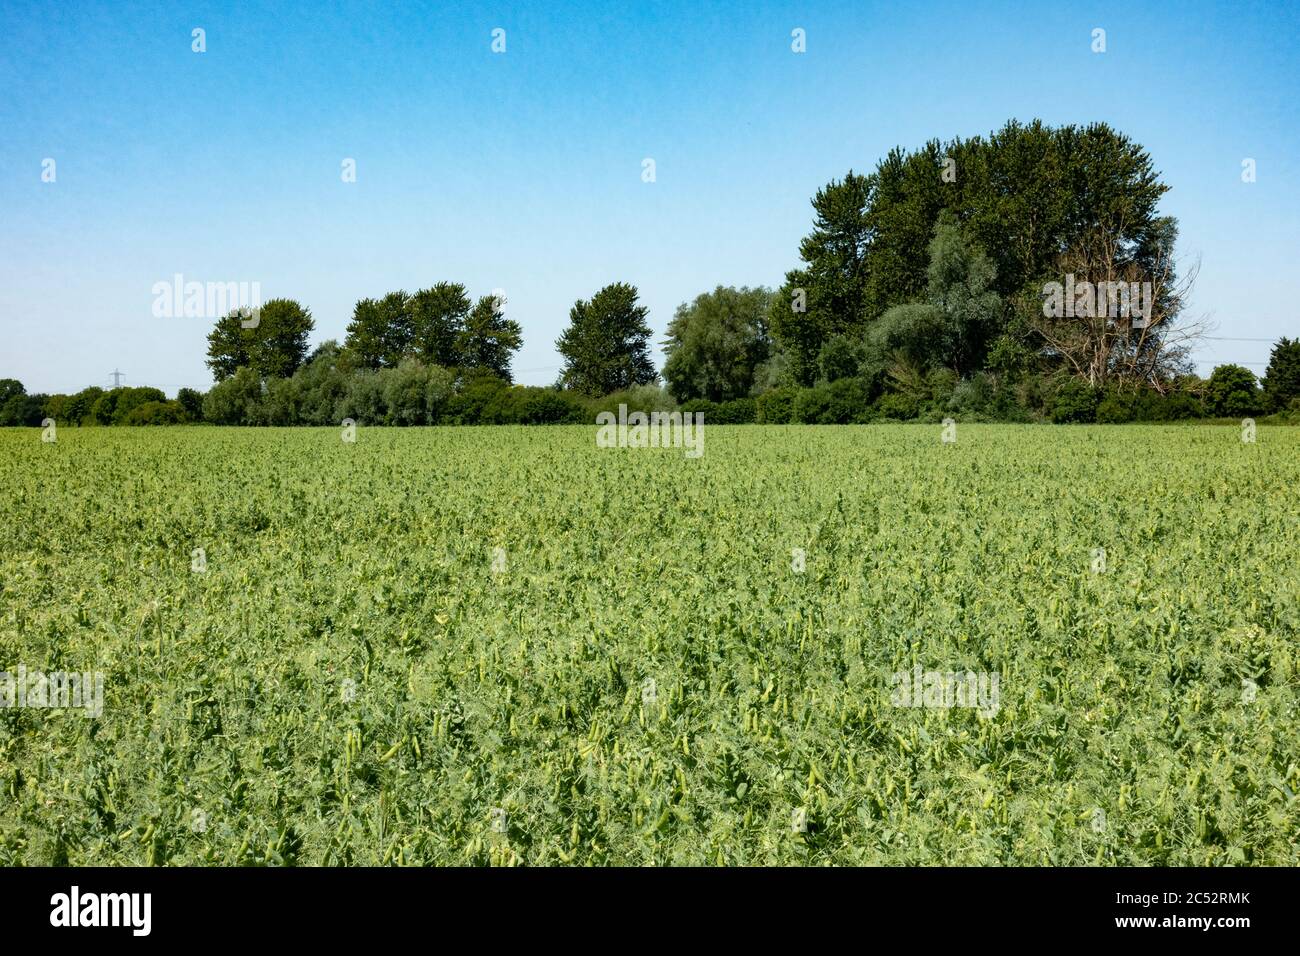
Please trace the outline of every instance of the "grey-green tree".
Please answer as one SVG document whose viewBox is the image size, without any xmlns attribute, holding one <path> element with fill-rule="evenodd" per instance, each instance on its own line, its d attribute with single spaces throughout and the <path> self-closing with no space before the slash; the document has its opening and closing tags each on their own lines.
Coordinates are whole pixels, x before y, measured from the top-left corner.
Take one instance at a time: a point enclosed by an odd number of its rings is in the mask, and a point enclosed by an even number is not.
<svg viewBox="0 0 1300 956">
<path fill-rule="evenodd" d="M 638 290 L 630 284 L 619 282 L 602 287 L 590 300 L 578 300 L 570 310 L 569 325 L 557 340 L 556 347 L 565 360 L 560 376 L 560 385 L 589 395 L 598 396 L 640 384 L 649 384 L 657 379 L 648 344 L 651 332 L 647 322 L 648 309 L 638 304 Z"/>
</svg>

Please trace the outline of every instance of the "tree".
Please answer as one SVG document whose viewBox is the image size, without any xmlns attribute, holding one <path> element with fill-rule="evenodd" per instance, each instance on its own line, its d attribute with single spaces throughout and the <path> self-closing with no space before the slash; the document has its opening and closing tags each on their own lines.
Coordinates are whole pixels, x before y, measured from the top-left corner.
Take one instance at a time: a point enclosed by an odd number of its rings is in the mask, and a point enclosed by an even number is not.
<svg viewBox="0 0 1300 956">
<path fill-rule="evenodd" d="M 1206 400 L 1212 415 L 1228 417 L 1251 416 L 1260 409 L 1260 397 L 1257 389 L 1256 376 L 1249 370 L 1239 365 L 1227 364 L 1215 368 L 1206 386 Z"/>
<path fill-rule="evenodd" d="M 1290 402 L 1300 397 L 1300 340 L 1293 340 L 1283 337 L 1274 346 L 1271 352 L 1270 359 L 1262 384 L 1268 408 L 1274 411 L 1285 409 Z"/>
<path fill-rule="evenodd" d="M 379 300 L 368 298 L 358 301 L 354 308 L 353 318 L 347 328 L 345 347 L 355 354 L 362 367 L 375 368 L 396 366 L 412 350 L 415 340 L 415 320 L 411 297 L 402 290 L 387 295 Z M 431 344 L 437 341 L 437 336 L 427 329 Z"/>
<path fill-rule="evenodd" d="M 927 299 L 941 314 L 941 341 L 935 344 L 934 350 L 941 358 L 941 363 L 961 376 L 968 375 L 983 367 L 989 346 L 999 326 L 1002 308 L 1001 299 L 993 289 L 996 272 L 994 265 L 982 248 L 964 235 L 955 217 L 945 211 L 941 214 L 928 249 L 930 261 L 927 271 Z"/>
<path fill-rule="evenodd" d="M 680 305 L 668 327 L 665 345 L 666 357 L 663 376 L 676 400 L 705 399 L 717 402 L 748 397 L 753 389 L 756 368 L 768 359 L 770 347 L 767 322 L 773 292 L 764 288 L 739 288 L 718 286 L 714 291 L 697 296 L 693 302 Z"/>
<path fill-rule="evenodd" d="M 452 367 L 460 364 L 459 348 L 471 306 L 471 301 L 464 286 L 458 283 L 441 282 L 428 289 L 420 290 L 410 298 L 410 310 L 412 325 L 412 346 L 415 353 L 424 363 Z"/>
<path fill-rule="evenodd" d="M 801 242 L 800 255 L 806 266 L 787 272 L 786 282 L 771 306 L 771 331 L 789 353 L 792 375 L 802 384 L 810 384 L 816 378 L 818 357 L 825 342 L 836 335 L 860 331 L 864 322 L 863 307 L 867 276 L 866 257 L 871 236 L 866 213 L 876 180 L 849 172 L 842 182 L 833 181 L 818 191 L 812 202 L 816 214 L 813 232 Z"/>
<path fill-rule="evenodd" d="M 594 396 L 655 381 L 657 377 L 649 352 L 648 343 L 651 331 L 646 321 L 648 309 L 637 304 L 638 292 L 634 286 L 620 282 L 603 287 L 589 301 L 577 300 L 570 312 L 570 323 L 555 344 L 565 361 L 560 380 L 563 386 Z"/>
<path fill-rule="evenodd" d="M 489 371 L 507 382 L 511 381 L 510 366 L 513 354 L 522 346 L 522 330 L 518 323 L 504 317 L 503 304 L 496 296 L 485 296 L 480 298 L 466 320 L 456 342 L 456 364 L 464 369 Z"/>
<path fill-rule="evenodd" d="M 207 364 L 218 382 L 226 380 L 240 368 L 249 367 L 263 377 L 289 377 L 302 364 L 307 353 L 307 339 L 314 326 L 309 310 L 290 299 L 273 299 L 264 304 L 256 314 L 245 308 L 235 310 L 218 320 L 208 338 L 209 343 Z"/>
</svg>

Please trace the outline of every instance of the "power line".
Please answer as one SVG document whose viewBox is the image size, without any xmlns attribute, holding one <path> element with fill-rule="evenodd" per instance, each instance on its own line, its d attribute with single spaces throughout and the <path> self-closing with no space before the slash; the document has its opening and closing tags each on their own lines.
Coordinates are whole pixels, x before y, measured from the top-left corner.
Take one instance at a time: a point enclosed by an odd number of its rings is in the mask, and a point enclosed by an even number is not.
<svg viewBox="0 0 1300 956">
<path fill-rule="evenodd" d="M 1230 336 L 1201 336 L 1201 338 L 1207 338 L 1215 342 L 1272 342 L 1276 339 L 1266 338 L 1233 338 Z"/>
</svg>

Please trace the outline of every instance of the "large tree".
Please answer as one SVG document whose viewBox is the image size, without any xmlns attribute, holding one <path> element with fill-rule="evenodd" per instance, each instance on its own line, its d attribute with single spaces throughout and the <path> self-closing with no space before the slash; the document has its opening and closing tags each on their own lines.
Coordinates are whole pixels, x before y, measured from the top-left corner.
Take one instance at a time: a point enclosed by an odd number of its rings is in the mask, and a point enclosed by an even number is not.
<svg viewBox="0 0 1300 956">
<path fill-rule="evenodd" d="M 518 323 L 505 317 L 503 301 L 494 295 L 481 297 L 467 317 L 458 337 L 456 347 L 457 365 L 466 370 L 486 370 L 507 381 L 511 381 L 510 363 L 514 354 L 522 345 L 522 330 Z"/>
<path fill-rule="evenodd" d="M 620 282 L 603 287 L 589 300 L 576 301 L 570 312 L 570 324 L 557 340 L 556 347 L 565 360 L 560 379 L 562 385 L 590 395 L 601 395 L 633 386 L 654 382 L 657 377 L 649 352 L 648 343 L 651 331 L 646 321 L 648 309 L 637 304 L 638 292 L 634 286 Z"/>
<path fill-rule="evenodd" d="M 866 255 L 871 238 L 866 212 L 875 179 L 848 172 L 842 182 L 833 182 L 818 191 L 812 202 L 815 212 L 814 231 L 801 242 L 800 255 L 805 265 L 786 274 L 786 282 L 771 304 L 771 329 L 788 351 L 793 375 L 801 384 L 811 384 L 817 373 L 817 360 L 824 343 L 838 335 L 856 332 L 862 328 L 864 295 L 867 277 Z"/>
<path fill-rule="evenodd" d="M 347 328 L 345 347 L 353 353 L 361 366 L 371 368 L 394 367 L 412 351 L 415 335 L 415 318 L 413 312 L 412 297 L 403 291 L 396 291 L 378 299 L 366 298 L 357 302 L 354 308 L 353 317 Z"/>
<path fill-rule="evenodd" d="M 208 338 L 208 357 L 206 363 L 217 381 L 223 381 L 242 367 L 249 367 L 262 377 L 290 377 L 303 362 L 307 353 L 307 341 L 314 324 L 309 310 L 291 299 L 273 299 L 264 304 L 256 314 L 246 309 L 239 309 L 218 320 Z"/>
<path fill-rule="evenodd" d="M 765 288 L 739 288 L 718 286 L 713 292 L 701 294 L 692 302 L 680 305 L 668 327 L 663 375 L 674 397 L 681 401 L 696 399 L 723 401 L 749 396 L 754 383 L 755 369 L 768 359 L 770 343 L 766 326 L 773 293 Z"/>
<path fill-rule="evenodd" d="M 1015 305 L 1002 316 L 1016 331 L 1032 327 L 1034 310 L 1041 310 L 1044 282 L 1061 280 L 1070 269 L 1094 269 L 1117 281 L 1139 277 L 1152 283 L 1158 320 L 1136 330 L 1099 325 L 1078 342 L 1078 327 L 1055 328 L 1057 343 L 1027 332 L 1012 346 L 1042 353 L 1046 359 L 1099 382 L 1114 377 L 1157 380 L 1183 367 L 1191 328 L 1175 335 L 1172 330 L 1191 279 L 1179 280 L 1173 267 L 1172 243 L 1177 223 L 1157 213 L 1158 202 L 1166 190 L 1145 150 L 1105 124 L 1051 128 L 1037 121 L 1025 125 L 1013 121 L 989 136 L 928 143 L 913 152 L 891 151 L 868 177 L 850 175 L 823 188 L 814 199 L 816 223 L 799 250 L 806 266 L 791 272 L 772 312 L 772 334 L 790 353 L 797 379 L 807 383 L 817 375 L 821 347 L 840 336 L 852 336 L 894 307 L 924 301 L 930 290 L 930 246 L 941 212 L 948 211 L 965 237 L 984 250 L 994 266 L 990 292 Z M 806 312 L 800 313 L 790 305 L 798 288 L 806 292 Z M 1005 329 L 987 330 L 994 338 Z"/>
<path fill-rule="evenodd" d="M 427 364 L 453 367 L 462 363 L 459 352 L 462 337 L 471 308 L 471 300 L 464 285 L 459 283 L 439 282 L 431 288 L 420 290 L 411 297 L 410 306 L 413 329 L 412 343 L 414 352 Z"/>
</svg>

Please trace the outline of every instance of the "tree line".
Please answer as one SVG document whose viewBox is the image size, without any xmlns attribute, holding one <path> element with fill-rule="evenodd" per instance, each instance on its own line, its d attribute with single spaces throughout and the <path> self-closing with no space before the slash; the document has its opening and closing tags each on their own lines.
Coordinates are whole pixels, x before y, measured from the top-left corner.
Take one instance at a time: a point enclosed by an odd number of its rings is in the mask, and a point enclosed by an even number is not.
<svg viewBox="0 0 1300 956">
<path fill-rule="evenodd" d="M 328 424 L 346 418 L 374 424 L 589 422 L 617 398 L 643 409 L 703 410 L 710 421 L 836 423 L 961 417 L 967 420 L 1111 422 L 1300 412 L 1300 342 L 1279 340 L 1262 382 L 1240 365 L 1221 366 L 1205 381 L 1193 374 L 1191 353 L 1202 327 L 1182 314 L 1196 269 L 1179 274 L 1174 254 L 1178 222 L 1157 209 L 1167 190 L 1145 149 L 1104 124 L 1058 127 L 1012 122 L 986 137 L 929 142 L 915 150 L 894 149 L 866 175 L 851 171 L 813 196 L 813 228 L 799 245 L 799 263 L 777 288 L 719 287 L 679 306 L 668 325 L 661 373 L 651 359 L 648 314 L 633 285 L 616 281 L 574 304 L 556 346 L 565 364 L 552 387 L 513 385 L 510 361 L 523 342 L 500 294 L 472 296 L 463 284 L 444 281 L 410 294 L 403 290 L 357 301 L 343 343 L 330 340 L 309 351 L 311 312 L 295 300 L 279 299 L 219 318 L 208 337 L 207 363 L 216 382 L 206 395 L 185 388 L 170 401 L 156 389 L 89 389 L 72 396 L 28 396 L 12 379 L 0 396 L 0 423 L 37 423 L 43 416 L 70 423 L 135 424 L 204 421 L 225 424 Z M 1069 290 L 1065 309 L 1045 307 L 1046 289 Z"/>
</svg>

